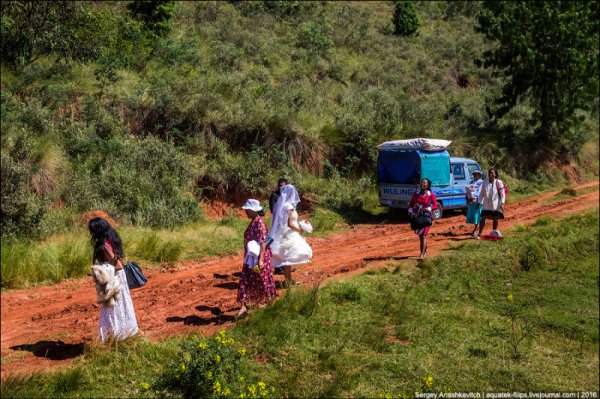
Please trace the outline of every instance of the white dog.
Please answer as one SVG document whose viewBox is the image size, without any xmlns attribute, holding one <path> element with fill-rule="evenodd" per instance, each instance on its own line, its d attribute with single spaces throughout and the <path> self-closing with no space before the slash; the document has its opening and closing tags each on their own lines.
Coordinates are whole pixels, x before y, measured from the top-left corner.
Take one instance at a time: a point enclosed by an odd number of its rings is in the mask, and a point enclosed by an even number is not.
<svg viewBox="0 0 600 399">
<path fill-rule="evenodd" d="M 96 302 L 99 304 L 103 303 L 111 307 L 115 305 L 115 302 L 119 300 L 121 296 L 120 289 L 121 291 L 121 283 L 115 276 L 115 270 L 113 265 L 106 263 L 101 264 L 96 264 L 92 266 L 92 276 L 96 285 L 96 291 L 97 297 Z"/>
</svg>

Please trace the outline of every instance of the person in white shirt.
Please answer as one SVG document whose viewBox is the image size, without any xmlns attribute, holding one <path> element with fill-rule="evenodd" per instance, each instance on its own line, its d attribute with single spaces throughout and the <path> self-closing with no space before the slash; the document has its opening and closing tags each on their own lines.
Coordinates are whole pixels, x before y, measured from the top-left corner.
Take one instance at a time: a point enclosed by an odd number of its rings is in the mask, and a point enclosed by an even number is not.
<svg viewBox="0 0 600 399">
<path fill-rule="evenodd" d="M 482 233 L 488 218 L 493 220 L 493 230 L 498 230 L 499 219 L 504 219 L 504 204 L 506 199 L 505 196 L 504 183 L 498 179 L 498 171 L 494 168 L 490 168 L 488 172 L 488 180 L 484 181 L 481 188 L 477 202 L 482 205 L 481 220 L 479 224 L 479 234 L 475 237 L 478 238 Z"/>
</svg>

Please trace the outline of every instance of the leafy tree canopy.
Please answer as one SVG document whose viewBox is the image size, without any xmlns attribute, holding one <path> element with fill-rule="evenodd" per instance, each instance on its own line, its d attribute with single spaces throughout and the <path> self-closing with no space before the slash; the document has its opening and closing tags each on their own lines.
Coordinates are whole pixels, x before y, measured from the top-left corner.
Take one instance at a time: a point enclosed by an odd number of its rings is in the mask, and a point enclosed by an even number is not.
<svg viewBox="0 0 600 399">
<path fill-rule="evenodd" d="M 25 65 L 32 62 L 42 55 L 55 54 L 61 59 L 72 59 L 78 61 L 83 61 L 94 59 L 97 55 L 99 45 L 104 39 L 98 32 L 101 27 L 101 21 L 80 2 L 64 1 L 1 1 L 0 6 L 0 14 L 1 50 L 3 59 L 17 65 Z"/>
<path fill-rule="evenodd" d="M 498 120 L 519 103 L 528 102 L 533 106 L 531 125 L 535 127 L 533 133 L 525 139 L 525 144 L 543 149 L 543 157 L 534 157 L 532 162 L 537 163 L 556 156 L 565 157 L 575 155 L 587 139 L 578 127 L 583 119 L 581 111 L 590 109 L 598 99 L 598 51 L 599 29 L 598 1 L 509 2 L 491 1 L 484 3 L 479 18 L 478 30 L 484 33 L 487 39 L 497 41 L 498 45 L 495 49 L 484 53 L 484 66 L 493 68 L 496 74 L 507 78 L 500 97 L 496 99 L 492 114 Z"/>
</svg>

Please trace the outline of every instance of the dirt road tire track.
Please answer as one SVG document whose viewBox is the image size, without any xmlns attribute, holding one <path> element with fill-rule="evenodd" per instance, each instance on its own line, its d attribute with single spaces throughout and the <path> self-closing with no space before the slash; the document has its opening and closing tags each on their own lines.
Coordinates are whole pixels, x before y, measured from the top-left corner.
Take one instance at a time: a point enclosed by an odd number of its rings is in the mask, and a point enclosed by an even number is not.
<svg viewBox="0 0 600 399">
<path fill-rule="evenodd" d="M 93 303 L 95 294 L 90 278 L 81 278 L 51 286 L 37 287 L 31 289 L 6 291 L 1 294 L 1 357 L 6 360 L 1 368 L 3 377 L 9 374 L 32 371 L 69 363 L 88 340 L 96 336 L 99 310 Z M 236 301 L 237 283 L 241 257 L 237 255 L 219 258 L 201 263 L 190 261 L 182 262 L 174 269 L 155 271 L 151 273 L 146 287 L 131 291 L 140 327 L 152 341 L 202 328 L 210 332 L 221 326 L 229 325 L 238 308 Z M 378 265 L 389 259 L 401 259 L 418 256 L 418 241 L 406 223 L 357 224 L 352 230 L 322 238 L 308 239 L 314 251 L 313 264 L 299 267 L 294 277 L 308 284 L 312 281 L 344 277 Z M 504 230 L 515 224 L 531 222 L 544 215 L 559 217 L 598 207 L 598 182 L 591 182 L 575 187 L 579 189 L 595 188 L 593 192 L 571 198 L 548 202 L 558 192 L 553 192 L 507 205 L 507 217 L 499 227 Z M 456 214 L 436 222 L 431 231 L 429 250 L 430 256 L 439 253 L 450 241 L 467 239 L 472 226 L 464 224 L 465 216 Z M 16 345 L 37 344 L 39 348 L 35 353 L 15 349 Z M 60 351 L 66 349 L 65 356 L 56 355 L 45 357 L 44 351 Z"/>
</svg>

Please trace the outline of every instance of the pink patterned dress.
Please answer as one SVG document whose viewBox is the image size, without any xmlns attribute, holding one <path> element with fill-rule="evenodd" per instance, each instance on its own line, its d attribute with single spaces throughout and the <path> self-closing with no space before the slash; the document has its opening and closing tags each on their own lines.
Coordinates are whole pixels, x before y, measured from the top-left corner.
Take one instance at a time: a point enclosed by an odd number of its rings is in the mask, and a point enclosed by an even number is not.
<svg viewBox="0 0 600 399">
<path fill-rule="evenodd" d="M 271 250 L 267 249 L 263 256 L 263 260 L 264 264 L 259 273 L 254 272 L 253 269 L 244 266 L 242 270 L 239 284 L 239 288 L 237 297 L 238 301 L 245 304 L 249 301 L 256 303 L 265 303 L 274 299 L 277 295 L 271 265 Z M 244 247 L 246 253 L 246 244 L 250 241 L 255 240 L 261 245 L 266 244 L 267 229 L 263 220 L 260 216 L 256 216 L 250 223 L 244 234 Z"/>
</svg>

